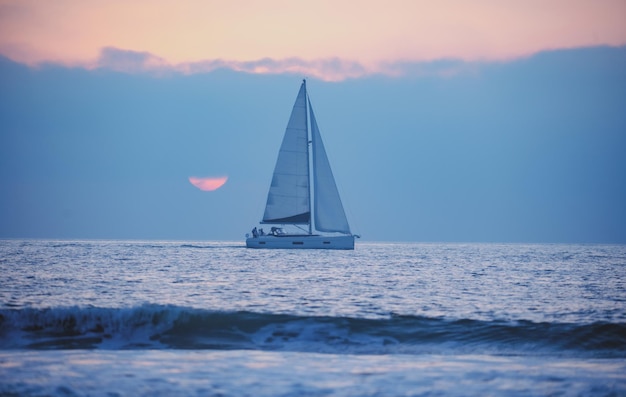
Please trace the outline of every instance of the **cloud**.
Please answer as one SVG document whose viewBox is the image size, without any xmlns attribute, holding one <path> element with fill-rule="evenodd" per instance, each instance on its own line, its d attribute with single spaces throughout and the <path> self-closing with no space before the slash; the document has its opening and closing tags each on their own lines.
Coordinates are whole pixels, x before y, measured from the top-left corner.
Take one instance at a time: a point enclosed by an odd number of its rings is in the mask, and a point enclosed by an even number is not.
<svg viewBox="0 0 626 397">
<path fill-rule="evenodd" d="M 300 76 L 312 77 L 325 81 L 340 81 L 378 75 L 394 77 L 417 76 L 432 76 L 447 77 L 475 70 L 478 63 L 466 62 L 461 60 L 449 59 L 425 62 L 413 62 L 409 61 L 387 62 L 371 65 L 367 65 L 354 61 L 346 60 L 335 57 L 324 59 L 307 60 L 295 57 L 280 59 L 265 58 L 251 61 L 240 61 L 220 59 L 215 59 L 173 64 L 158 56 L 147 52 L 141 52 L 110 47 L 106 47 L 101 50 L 100 56 L 94 65 L 86 67 L 103 69 L 132 74 L 146 73 L 160 75 L 170 73 L 176 73 L 188 75 L 206 73 L 221 69 L 226 69 L 239 72 L 253 74 L 296 74 Z"/>
<path fill-rule="evenodd" d="M 376 69 L 369 69 L 357 62 L 343 60 L 338 58 L 320 59 L 311 61 L 294 57 L 280 60 L 268 58 L 250 61 L 239 61 L 219 59 L 205 60 L 173 64 L 158 56 L 147 52 L 141 52 L 111 47 L 106 47 L 101 50 L 100 55 L 95 64 L 85 67 L 103 69 L 132 74 L 144 73 L 157 74 L 172 73 L 191 74 L 206 73 L 221 69 L 225 69 L 252 74 L 282 74 L 287 73 L 313 77 L 327 81 L 340 81 L 349 78 L 357 78 L 376 73 Z"/>
<path fill-rule="evenodd" d="M 264 58 L 259 60 L 247 61 L 209 60 L 178 65 L 178 70 L 189 74 L 207 72 L 222 68 L 230 69 L 236 71 L 254 74 L 279 74 L 288 73 L 309 76 L 321 79 L 327 81 L 337 81 L 344 80 L 348 78 L 356 78 L 365 76 L 373 72 L 358 62 L 343 60 L 338 58 L 320 59 L 310 61 L 299 58 L 293 57 L 285 59 L 278 59 Z"/>
<path fill-rule="evenodd" d="M 458 59 L 441 59 L 432 61 L 418 62 L 404 61 L 392 62 L 381 64 L 379 68 L 380 74 L 397 77 L 425 77 L 429 76 L 446 77 L 450 77 L 475 73 L 485 63 L 479 62 L 471 62 Z"/>
<path fill-rule="evenodd" d="M 453 59 L 430 62 L 387 63 L 384 70 L 411 75 L 455 74 L 453 78 L 366 78 L 315 88 L 314 99 L 332 161 L 350 220 L 359 223 L 355 228 L 370 240 L 463 241 L 626 242 L 626 155 L 626 119 L 623 105 L 626 101 L 626 48 L 595 47 L 587 49 L 550 51 L 520 61 L 470 63 Z M 262 213 L 275 154 L 298 83 L 295 77 L 213 72 L 186 77 L 180 70 L 165 78 L 147 78 L 145 73 L 134 76 L 45 66 L 32 74 L 25 67 L 0 57 L 1 100 L 0 179 L 7 194 L 0 194 L 0 237 L 177 238 L 237 239 Z M 235 175 L 237 181 L 212 192 L 202 192 L 185 180 L 190 176 L 218 176 Z M 140 53 L 126 59 L 139 70 L 150 62 L 150 54 Z M 258 65 L 271 68 L 281 62 L 267 59 Z M 385 189 L 372 189 L 372 181 L 385 181 Z M 107 60 L 122 62 L 124 54 L 113 54 Z M 214 67 L 229 67 L 228 61 L 214 61 Z M 390 210 L 378 214 L 372 207 L 386 207 Z M 218 173 L 193 175 L 202 169 Z M 328 62 L 338 69 L 345 64 Z M 207 227 L 207 219 L 219 227 Z M 477 67 L 480 79 L 471 73 Z"/>
<path fill-rule="evenodd" d="M 165 60 L 148 52 L 140 52 L 129 50 L 125 50 L 112 47 L 104 47 L 101 51 L 95 66 L 99 68 L 128 73 L 159 72 L 164 72 L 172 69 L 172 66 Z"/>
</svg>

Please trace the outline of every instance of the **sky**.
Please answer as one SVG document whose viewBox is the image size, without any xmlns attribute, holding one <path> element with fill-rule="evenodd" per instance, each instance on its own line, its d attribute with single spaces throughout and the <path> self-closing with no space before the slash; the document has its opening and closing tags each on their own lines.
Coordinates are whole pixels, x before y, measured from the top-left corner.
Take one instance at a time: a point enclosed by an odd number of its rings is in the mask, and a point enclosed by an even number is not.
<svg viewBox="0 0 626 397">
<path fill-rule="evenodd" d="M 261 219 L 278 148 L 302 78 L 307 78 L 311 99 L 352 230 L 368 241 L 398 241 L 626 243 L 626 23 L 626 1 L 385 1 L 318 1 L 313 4 L 290 1 L 53 1 L 0 1 L 0 238 L 71 238 L 239 240 Z"/>
</svg>

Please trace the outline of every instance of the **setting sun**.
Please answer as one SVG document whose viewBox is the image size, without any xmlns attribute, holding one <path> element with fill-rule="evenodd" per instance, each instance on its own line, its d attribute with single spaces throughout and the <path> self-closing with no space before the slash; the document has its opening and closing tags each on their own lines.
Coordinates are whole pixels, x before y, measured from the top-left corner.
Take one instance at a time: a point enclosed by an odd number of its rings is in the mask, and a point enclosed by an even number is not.
<svg viewBox="0 0 626 397">
<path fill-rule="evenodd" d="M 189 182 L 199 189 L 205 191 L 213 191 L 218 189 L 225 184 L 228 178 L 226 175 L 222 177 L 189 177 Z"/>
</svg>

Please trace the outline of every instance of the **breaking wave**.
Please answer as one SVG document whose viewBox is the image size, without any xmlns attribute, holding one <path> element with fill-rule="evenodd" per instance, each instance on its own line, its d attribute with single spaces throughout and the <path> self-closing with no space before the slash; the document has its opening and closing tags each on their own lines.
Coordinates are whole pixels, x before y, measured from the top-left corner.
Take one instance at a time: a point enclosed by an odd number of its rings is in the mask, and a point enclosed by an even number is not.
<svg viewBox="0 0 626 397">
<path fill-rule="evenodd" d="M 599 322 L 587 324 L 488 321 L 391 315 L 386 318 L 378 319 L 243 312 L 223 312 L 173 306 L 145 305 L 131 308 L 116 308 L 76 307 L 41 309 L 0 309 L 0 349 L 17 349 L 210 349 L 225 350 L 244 349 L 359 354 L 406 354 L 441 353 L 538 354 L 560 352 L 567 354 L 582 354 L 597 357 L 626 357 L 626 324 Z"/>
</svg>

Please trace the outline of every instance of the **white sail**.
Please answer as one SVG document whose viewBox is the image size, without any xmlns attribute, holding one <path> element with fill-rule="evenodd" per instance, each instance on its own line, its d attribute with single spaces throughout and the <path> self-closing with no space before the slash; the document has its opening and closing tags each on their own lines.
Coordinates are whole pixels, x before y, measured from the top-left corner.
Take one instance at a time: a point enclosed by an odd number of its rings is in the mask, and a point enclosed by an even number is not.
<svg viewBox="0 0 626 397">
<path fill-rule="evenodd" d="M 304 81 L 301 86 L 288 123 L 275 166 L 264 215 L 261 224 L 308 224 L 308 233 L 302 227 L 298 227 L 302 232 L 287 232 L 281 227 L 272 227 L 268 234 L 254 227 L 251 235 L 246 235 L 246 247 L 251 248 L 280 249 L 334 249 L 353 250 L 356 236 L 351 233 L 310 102 L 306 92 L 306 84 Z M 310 117 L 311 142 L 309 141 L 307 117 Z M 319 232 L 338 233 L 334 235 L 313 232 L 313 226 Z M 309 161 L 312 161 L 313 174 L 311 179 Z M 309 143 L 311 143 L 312 159 L 309 158 Z M 315 208 L 311 208 L 313 191 Z M 314 223 L 311 215 L 312 211 L 314 215 Z"/>
<path fill-rule="evenodd" d="M 350 234 L 350 230 L 340 197 L 319 131 L 309 98 L 309 108 L 311 127 L 313 161 L 314 211 L 315 229 L 320 231 L 329 232 L 337 232 Z"/>
<path fill-rule="evenodd" d="M 305 83 L 303 82 L 295 102 L 280 149 L 268 195 L 266 207 L 262 223 L 299 224 L 306 224 L 310 222 L 310 198 L 309 175 L 308 140 L 307 125 L 306 92 Z"/>
</svg>

